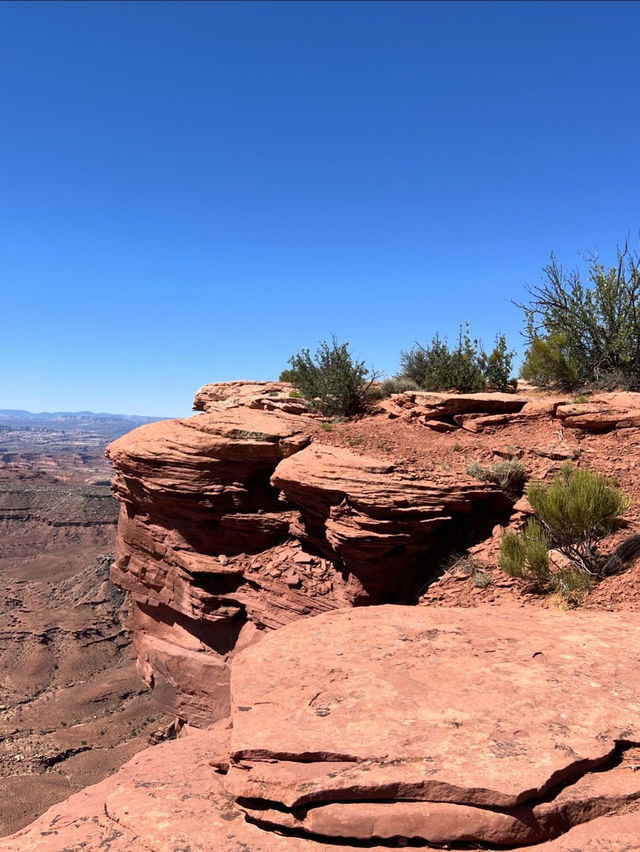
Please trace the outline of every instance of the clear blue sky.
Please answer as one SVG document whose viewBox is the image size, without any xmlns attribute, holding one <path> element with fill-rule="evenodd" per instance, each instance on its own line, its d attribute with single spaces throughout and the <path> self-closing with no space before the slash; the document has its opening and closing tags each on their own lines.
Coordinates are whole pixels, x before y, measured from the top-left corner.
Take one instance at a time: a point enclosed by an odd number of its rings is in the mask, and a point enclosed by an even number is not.
<svg viewBox="0 0 640 852">
<path fill-rule="evenodd" d="M 509 299 L 523 297 L 525 283 L 536 284 L 552 250 L 569 266 L 589 249 L 611 258 L 617 242 L 640 228 L 640 5 L 636 3 L 292 3 L 0 3 L 0 276 L 2 313 L 0 408 L 103 410 L 154 415 L 187 414 L 195 388 L 209 381 L 276 377 L 291 354 L 335 333 L 377 369 L 393 374 L 400 350 L 439 331 L 454 338 L 459 321 L 468 319 L 487 345 L 500 327 L 521 350 L 520 315 Z"/>
</svg>

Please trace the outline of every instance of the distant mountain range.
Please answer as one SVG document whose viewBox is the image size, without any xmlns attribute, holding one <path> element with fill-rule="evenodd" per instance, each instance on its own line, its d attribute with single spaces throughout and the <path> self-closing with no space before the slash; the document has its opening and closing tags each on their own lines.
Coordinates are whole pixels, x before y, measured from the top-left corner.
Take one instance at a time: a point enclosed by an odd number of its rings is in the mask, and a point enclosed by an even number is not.
<svg viewBox="0 0 640 852">
<path fill-rule="evenodd" d="M 47 412 L 35 413 L 24 410 L 0 409 L 0 452 L 31 451 L 56 453 L 73 447 L 75 451 L 79 447 L 100 447 L 139 426 L 163 419 L 143 416 L 105 413 L 95 413 L 87 411 L 73 412 Z"/>
<path fill-rule="evenodd" d="M 101 412 L 81 411 L 72 412 L 68 411 L 46 412 L 35 413 L 26 410 L 10 409 L 0 409 L 0 419 L 39 421 L 52 420 L 58 422 L 62 420 L 92 419 L 103 420 L 114 420 L 132 422 L 139 424 L 158 421 L 167 418 L 155 417 L 148 417 L 140 415 L 130 415 Z"/>
</svg>

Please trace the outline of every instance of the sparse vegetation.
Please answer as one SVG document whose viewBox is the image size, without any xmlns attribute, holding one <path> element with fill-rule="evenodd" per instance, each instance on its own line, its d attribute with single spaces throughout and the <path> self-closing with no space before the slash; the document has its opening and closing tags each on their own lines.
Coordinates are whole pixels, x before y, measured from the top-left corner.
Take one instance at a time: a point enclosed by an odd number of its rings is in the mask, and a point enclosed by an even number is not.
<svg viewBox="0 0 640 852">
<path fill-rule="evenodd" d="M 520 304 L 525 314 L 528 348 L 520 374 L 522 378 L 542 387 L 571 389 L 586 385 L 607 389 L 640 387 L 640 256 L 625 247 L 617 250 L 617 263 L 607 269 L 596 256 L 591 256 L 588 274 L 589 285 L 583 284 L 579 271 L 566 271 L 552 255 L 550 263 L 543 268 L 544 284 L 528 290 L 531 299 L 528 305 Z"/>
<path fill-rule="evenodd" d="M 522 462 L 516 458 L 501 460 L 490 467 L 481 465 L 478 461 L 471 462 L 467 468 L 467 473 L 471 476 L 485 482 L 493 482 L 508 493 L 517 494 L 521 493 L 526 479 L 526 470 Z"/>
<path fill-rule="evenodd" d="M 507 531 L 501 539 L 500 564 L 507 574 L 525 581 L 540 590 L 555 590 L 567 597 L 587 591 L 604 572 L 604 563 L 597 549 L 598 542 L 621 526 L 621 516 L 628 507 L 629 501 L 614 482 L 585 468 L 574 468 L 568 463 L 563 466 L 550 485 L 533 481 L 527 489 L 527 495 L 536 516 L 529 519 L 521 533 Z M 551 549 L 564 556 L 564 564 L 552 570 L 550 555 Z"/>
<path fill-rule="evenodd" d="M 370 372 L 363 361 L 354 360 L 349 351 L 347 343 L 339 344 L 334 335 L 331 342 L 322 341 L 313 358 L 308 349 L 303 349 L 289 359 L 291 367 L 280 374 L 280 380 L 291 382 L 310 403 L 314 407 L 323 414 L 328 417 L 339 415 L 350 417 L 365 413 L 376 395 L 374 387 L 377 376 Z"/>
<path fill-rule="evenodd" d="M 395 378 L 386 378 L 380 385 L 380 392 L 383 397 L 387 397 L 394 394 L 420 390 L 419 386 L 413 379 L 406 377 L 397 377 Z"/>
<path fill-rule="evenodd" d="M 417 343 L 409 350 L 401 353 L 399 377 L 415 382 L 421 389 L 429 391 L 456 390 L 462 392 L 477 392 L 485 390 L 506 390 L 515 388 L 515 381 L 510 378 L 514 352 L 509 350 L 505 335 L 497 334 L 494 349 L 488 354 L 478 340 L 471 337 L 469 324 L 461 325 L 457 345 L 450 349 L 447 341 L 436 334 L 427 347 Z"/>
</svg>

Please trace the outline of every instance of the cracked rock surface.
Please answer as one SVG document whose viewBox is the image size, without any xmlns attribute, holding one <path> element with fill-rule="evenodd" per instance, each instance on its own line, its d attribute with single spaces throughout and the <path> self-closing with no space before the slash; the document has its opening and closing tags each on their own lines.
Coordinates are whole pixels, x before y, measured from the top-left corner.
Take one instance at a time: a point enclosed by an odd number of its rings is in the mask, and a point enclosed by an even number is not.
<svg viewBox="0 0 640 852">
<path fill-rule="evenodd" d="M 566 613 L 554 611 L 425 609 L 385 606 L 330 613 L 287 626 L 236 657 L 232 674 L 232 745 L 228 786 L 250 819 L 263 827 L 318 837 L 389 842 L 408 836 L 432 844 L 524 846 L 550 840 L 576 825 L 619 810 L 640 798 L 639 745 L 640 621 L 614 614 Z"/>
</svg>

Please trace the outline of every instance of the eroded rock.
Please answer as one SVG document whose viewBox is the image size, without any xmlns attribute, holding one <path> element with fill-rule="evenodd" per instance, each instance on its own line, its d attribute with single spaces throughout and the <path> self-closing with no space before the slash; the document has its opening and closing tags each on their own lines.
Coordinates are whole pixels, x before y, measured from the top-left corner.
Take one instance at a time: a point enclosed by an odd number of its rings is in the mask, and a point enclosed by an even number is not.
<svg viewBox="0 0 640 852">
<path fill-rule="evenodd" d="M 640 739 L 636 680 L 640 672 L 639 621 L 611 613 L 585 614 L 509 609 L 448 610 L 385 606 L 332 613 L 289 625 L 236 657 L 232 677 L 233 728 L 228 786 L 251 818 L 262 824 L 328 838 L 391 840 L 409 836 L 438 846 L 450 843 L 525 846 L 553 838 L 579 824 L 634 803 L 640 796 L 640 778 L 634 770 Z M 620 648 L 625 648 L 625 665 L 620 667 Z"/>
<path fill-rule="evenodd" d="M 272 476 L 272 483 L 282 490 L 288 502 L 300 509 L 301 520 L 291 526 L 293 534 L 339 561 L 360 586 L 353 584 L 354 601 L 358 603 L 378 603 L 410 591 L 423 567 L 418 564 L 438 543 L 435 533 L 456 517 L 465 519 L 466 527 L 472 527 L 476 511 L 498 512 L 510 505 L 501 490 L 493 484 L 475 482 L 471 478 L 442 474 L 430 477 L 421 477 L 379 459 L 365 456 L 337 447 L 312 445 L 280 463 Z"/>
</svg>

